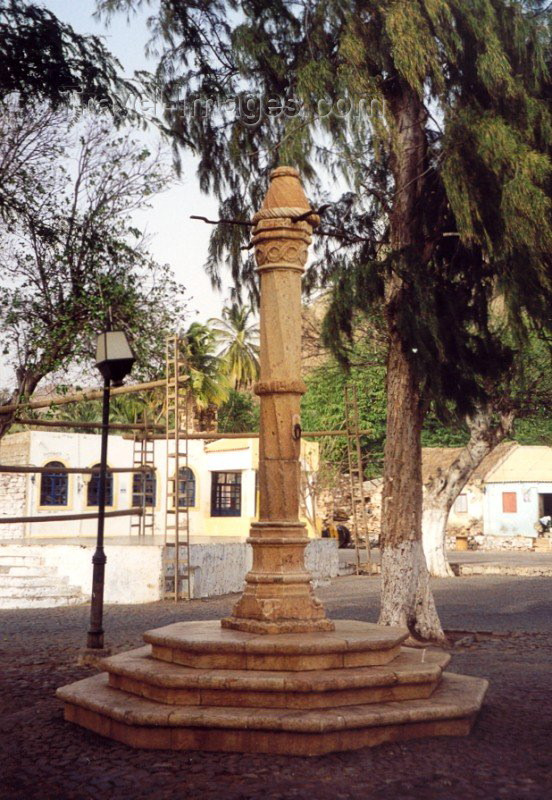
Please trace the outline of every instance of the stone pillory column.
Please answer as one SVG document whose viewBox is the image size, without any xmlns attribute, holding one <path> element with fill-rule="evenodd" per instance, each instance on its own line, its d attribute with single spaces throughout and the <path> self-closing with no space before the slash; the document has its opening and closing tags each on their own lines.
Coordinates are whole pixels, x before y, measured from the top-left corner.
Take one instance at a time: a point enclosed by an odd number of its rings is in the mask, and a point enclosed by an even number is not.
<svg viewBox="0 0 552 800">
<path fill-rule="evenodd" d="M 271 173 L 271 183 L 261 210 L 254 215 L 253 239 L 260 280 L 260 319 L 261 335 L 260 358 L 260 379 L 255 388 L 261 403 L 259 462 L 260 513 L 258 522 L 252 524 L 249 541 L 253 548 L 253 567 L 247 575 L 244 592 L 230 617 L 222 620 L 222 626 L 248 632 L 270 634 L 333 630 L 335 625 L 326 618 L 323 608 L 313 593 L 310 576 L 304 567 L 304 550 L 308 541 L 304 524 L 299 521 L 300 453 L 301 438 L 300 417 L 300 399 L 306 388 L 301 376 L 301 281 L 313 229 L 320 221 L 310 208 L 296 170 L 288 167 L 279 167 Z"/>
<path fill-rule="evenodd" d="M 272 172 L 270 187 L 261 211 L 254 216 L 254 239 L 261 289 L 261 373 L 257 391 L 261 398 L 260 477 L 260 520 L 252 525 L 253 567 L 246 577 L 246 586 L 230 617 L 221 621 L 180 621 L 143 634 L 148 646 L 102 660 L 105 672 L 58 689 L 58 695 L 64 702 L 65 719 L 136 748 L 315 755 L 424 736 L 467 734 L 484 698 L 487 681 L 442 672 L 451 657 L 444 653 L 401 648 L 408 630 L 350 620 L 329 621 L 315 596 L 304 565 L 305 527 L 299 520 L 300 439 L 299 402 L 305 388 L 300 378 L 301 277 L 317 216 L 310 210 L 296 171 L 283 166 Z"/>
</svg>

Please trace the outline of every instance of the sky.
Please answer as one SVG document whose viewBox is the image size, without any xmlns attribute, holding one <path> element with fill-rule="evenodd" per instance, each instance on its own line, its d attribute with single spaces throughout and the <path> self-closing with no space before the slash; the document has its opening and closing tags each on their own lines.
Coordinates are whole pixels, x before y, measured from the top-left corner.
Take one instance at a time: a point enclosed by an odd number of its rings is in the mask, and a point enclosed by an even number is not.
<svg viewBox="0 0 552 800">
<path fill-rule="evenodd" d="M 185 285 L 189 299 L 190 320 L 206 321 L 211 317 L 220 315 L 224 302 L 229 296 L 229 283 L 225 280 L 222 292 L 214 291 L 203 268 L 207 255 L 208 242 L 212 227 L 202 222 L 188 219 L 193 214 L 216 218 L 218 213 L 216 200 L 201 193 L 196 178 L 195 158 L 189 153 L 184 153 L 181 181 L 152 200 L 152 207 L 135 215 L 136 225 L 149 234 L 150 250 L 157 261 L 170 264 L 178 280 Z M 41 4 L 49 9 L 61 20 L 68 23 L 79 33 L 99 35 L 103 38 L 106 46 L 121 63 L 126 77 L 132 77 L 135 70 L 155 68 L 155 60 L 146 59 L 144 47 L 149 38 L 146 22 L 147 11 L 137 13 L 128 23 L 124 14 L 115 15 L 107 28 L 104 22 L 94 19 L 95 0 L 42 0 Z M 148 134 L 149 143 L 154 145 L 158 138 L 155 130 Z M 137 132 L 131 133 L 135 139 Z"/>
</svg>

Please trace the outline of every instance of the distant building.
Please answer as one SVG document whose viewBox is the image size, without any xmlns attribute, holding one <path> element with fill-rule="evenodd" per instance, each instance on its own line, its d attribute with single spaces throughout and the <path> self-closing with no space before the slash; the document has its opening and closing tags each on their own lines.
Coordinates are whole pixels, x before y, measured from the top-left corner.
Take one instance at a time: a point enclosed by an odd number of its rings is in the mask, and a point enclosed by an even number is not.
<svg viewBox="0 0 552 800">
<path fill-rule="evenodd" d="M 512 442 L 503 442 L 486 457 L 475 471 L 453 505 L 448 522 L 448 532 L 453 534 L 462 530 L 483 537 L 480 543 L 500 545 L 500 540 L 504 541 L 519 538 L 528 540 L 537 538 L 536 524 L 541 516 L 552 514 L 552 446 L 525 446 Z M 425 484 L 441 470 L 446 471 L 460 452 L 460 448 L 423 448 L 423 479 Z"/>
<path fill-rule="evenodd" d="M 492 549 L 531 548 L 537 535 L 536 524 L 541 516 L 552 515 L 552 447 L 540 446 L 523 446 L 513 442 L 501 442 L 477 467 L 456 500 L 449 514 L 447 532 L 450 538 L 462 533 L 474 536 L 480 546 Z M 349 476 L 345 475 L 339 479 L 332 491 L 326 491 L 318 508 L 324 513 L 352 526 Z M 446 473 L 463 448 L 422 448 L 422 476 L 425 492 L 431 481 Z M 364 481 L 364 487 L 369 533 L 374 538 L 379 534 L 381 522 L 381 499 L 383 479 Z"/>
<path fill-rule="evenodd" d="M 448 525 L 449 529 L 471 529 L 475 533 L 483 533 L 483 526 L 485 487 L 488 475 L 508 458 L 510 453 L 521 446 L 513 442 L 502 442 L 486 457 L 482 461 L 472 474 L 468 482 L 456 500 L 449 514 Z M 446 473 L 463 448 L 429 447 L 422 449 L 422 476 L 424 487 L 441 473 Z"/>
<path fill-rule="evenodd" d="M 484 533 L 489 536 L 516 535 L 537 537 L 535 526 L 541 516 L 552 515 L 552 447 L 542 446 L 518 446 L 509 452 L 508 457 L 487 474 L 485 481 L 485 494 L 483 516 Z"/>
</svg>

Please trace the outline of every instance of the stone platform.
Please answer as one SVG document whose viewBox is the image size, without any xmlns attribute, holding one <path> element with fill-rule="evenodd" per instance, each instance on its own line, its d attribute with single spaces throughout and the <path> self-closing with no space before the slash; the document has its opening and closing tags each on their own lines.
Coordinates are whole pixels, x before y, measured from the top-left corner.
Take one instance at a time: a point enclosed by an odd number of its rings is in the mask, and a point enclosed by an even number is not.
<svg viewBox="0 0 552 800">
<path fill-rule="evenodd" d="M 102 666 L 107 672 L 58 689 L 58 695 L 65 703 L 65 719 L 118 741 L 140 748 L 313 755 L 372 746 L 385 742 L 440 735 L 466 735 L 481 704 L 487 687 L 487 681 L 443 672 L 451 657 L 441 651 L 400 646 L 407 636 L 404 630 L 354 621 L 337 621 L 332 633 L 261 635 L 223 629 L 218 621 L 178 623 L 145 633 L 146 647 L 104 659 Z"/>
</svg>

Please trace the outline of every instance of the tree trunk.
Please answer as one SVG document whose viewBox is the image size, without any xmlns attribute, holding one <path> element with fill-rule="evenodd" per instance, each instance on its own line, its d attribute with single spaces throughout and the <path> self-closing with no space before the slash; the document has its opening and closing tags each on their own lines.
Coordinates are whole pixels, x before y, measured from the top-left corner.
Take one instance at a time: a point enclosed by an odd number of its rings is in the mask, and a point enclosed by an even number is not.
<svg viewBox="0 0 552 800">
<path fill-rule="evenodd" d="M 385 450 L 384 484 L 382 498 L 382 590 L 380 624 L 406 626 L 414 637 L 439 642 L 445 639 L 432 596 L 421 540 L 422 493 L 421 462 L 421 429 L 423 417 L 420 406 L 417 383 L 410 364 L 403 351 L 399 337 L 395 334 L 391 340 L 388 359 L 387 394 L 387 432 Z"/>
<path fill-rule="evenodd" d="M 28 371 L 19 368 L 17 371 L 17 379 L 18 387 L 12 394 L 9 400 L 5 401 L 5 405 L 11 405 L 17 402 L 23 402 L 29 400 L 41 379 L 43 375 Z M 0 439 L 7 434 L 14 422 L 18 412 L 13 411 L 2 414 L 2 405 L 0 405 Z"/>
<path fill-rule="evenodd" d="M 426 495 L 423 501 L 423 512 L 422 523 L 423 535 L 422 540 L 426 563 L 430 575 L 436 577 L 453 577 L 454 574 L 448 562 L 445 551 L 446 527 L 449 514 L 452 503 L 443 503 L 440 498 Z"/>
<path fill-rule="evenodd" d="M 476 469 L 487 455 L 511 432 L 515 417 L 514 411 L 510 411 L 501 414 L 498 421 L 494 420 L 492 405 L 479 409 L 470 417 L 465 418 L 470 432 L 470 439 L 446 472 L 440 470 L 429 478 L 423 503 L 423 547 L 429 572 L 432 576 L 445 577 L 453 575 L 447 560 L 445 550 L 447 521 L 452 506 Z"/>
<path fill-rule="evenodd" d="M 413 366 L 413 353 L 407 351 L 401 320 L 406 304 L 411 302 L 399 268 L 401 260 L 415 260 L 423 270 L 431 256 L 431 247 L 426 245 L 421 216 L 425 186 L 427 143 L 425 129 L 426 112 L 416 92 L 397 77 L 389 85 L 388 107 L 393 121 L 392 146 L 390 161 L 395 183 L 393 206 L 390 216 L 390 238 L 393 255 L 398 264 L 389 267 L 385 288 L 385 315 L 388 333 L 387 386 L 387 427 L 384 460 L 384 483 L 382 497 L 382 587 L 380 623 L 407 627 L 414 637 L 443 643 L 445 637 L 435 608 L 422 546 L 422 525 L 421 429 L 424 415 L 418 377 Z"/>
</svg>

